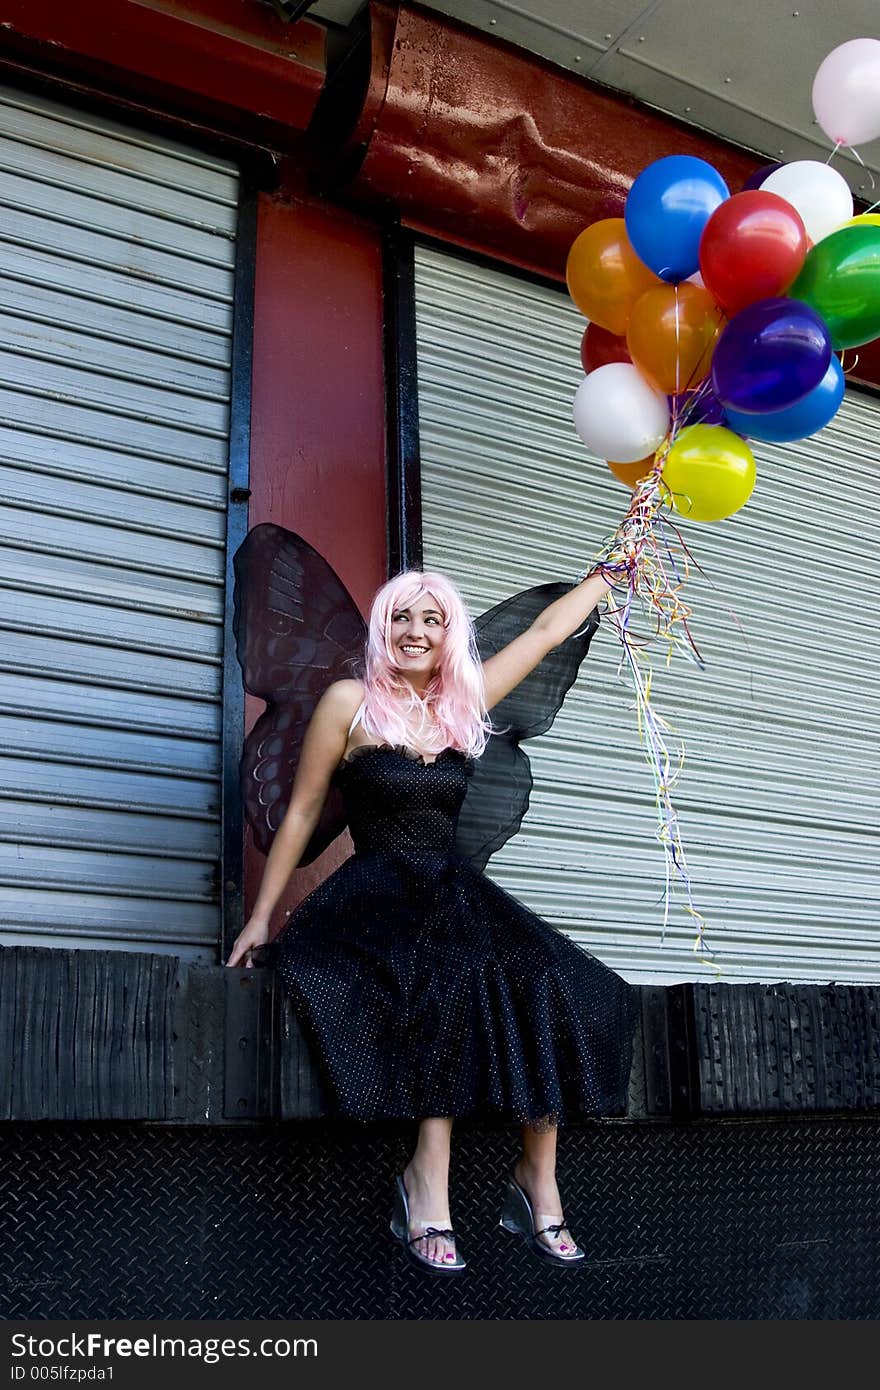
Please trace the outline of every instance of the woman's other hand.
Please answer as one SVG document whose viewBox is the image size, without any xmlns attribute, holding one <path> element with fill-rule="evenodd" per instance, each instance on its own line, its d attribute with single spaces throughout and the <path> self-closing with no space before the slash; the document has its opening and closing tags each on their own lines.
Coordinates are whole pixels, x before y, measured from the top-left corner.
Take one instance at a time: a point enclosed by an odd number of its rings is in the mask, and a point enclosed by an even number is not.
<svg viewBox="0 0 880 1390">
<path fill-rule="evenodd" d="M 235 941 L 225 964 L 229 967 L 234 967 L 243 962 L 246 968 L 253 968 L 253 962 L 250 953 L 255 949 L 268 943 L 269 935 L 269 919 L 253 915 Z"/>
</svg>

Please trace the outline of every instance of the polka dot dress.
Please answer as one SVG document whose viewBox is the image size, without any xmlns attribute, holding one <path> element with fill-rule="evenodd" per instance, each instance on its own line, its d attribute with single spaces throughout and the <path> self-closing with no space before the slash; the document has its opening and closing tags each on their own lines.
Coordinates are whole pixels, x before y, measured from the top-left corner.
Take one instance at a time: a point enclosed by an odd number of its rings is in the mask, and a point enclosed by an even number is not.
<svg viewBox="0 0 880 1390">
<path fill-rule="evenodd" d="M 636 993 L 623 979 L 501 889 L 453 849 L 456 823 L 473 763 L 462 752 L 448 748 L 432 763 L 403 748 L 363 744 L 337 769 L 336 780 L 345 799 L 355 853 L 293 912 L 281 934 L 266 948 L 260 962 L 275 966 L 301 1020 L 337 1113 L 363 1119 L 479 1114 L 535 1123 L 624 1110 L 631 1055 Z"/>
</svg>

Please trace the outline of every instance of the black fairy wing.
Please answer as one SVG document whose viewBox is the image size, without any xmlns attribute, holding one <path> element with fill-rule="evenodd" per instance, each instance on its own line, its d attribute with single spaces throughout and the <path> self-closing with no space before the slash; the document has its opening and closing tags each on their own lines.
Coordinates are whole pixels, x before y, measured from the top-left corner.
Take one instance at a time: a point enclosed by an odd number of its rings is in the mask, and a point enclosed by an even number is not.
<svg viewBox="0 0 880 1390">
<path fill-rule="evenodd" d="M 259 848 L 266 854 L 286 810 L 305 731 L 318 700 L 334 679 L 361 675 L 367 626 L 335 571 L 302 537 L 276 524 L 253 527 L 235 556 L 234 631 L 246 691 L 264 700 L 267 706 L 245 741 L 240 764 L 244 810 Z M 555 649 L 493 710 L 497 730 L 473 768 L 458 825 L 456 848 L 480 868 L 518 829 L 528 807 L 532 782 L 531 767 L 519 743 L 548 730 L 576 676 L 600 619 L 595 609 L 582 630 Z M 527 628 L 549 603 L 573 586 L 553 582 L 518 593 L 477 618 L 475 626 L 481 658 L 487 659 Z M 332 784 L 321 817 L 300 864 L 309 864 L 344 828 L 346 821 L 341 795 Z"/>
<path fill-rule="evenodd" d="M 474 764 L 458 823 L 456 849 L 479 868 L 517 832 L 528 807 L 533 782 L 529 758 L 519 745 L 521 741 L 545 733 L 551 726 L 577 674 L 599 624 L 598 610 L 593 611 L 582 629 L 558 646 L 492 710 L 493 733 L 482 756 Z M 486 660 L 527 629 L 547 605 L 570 590 L 574 585 L 558 582 L 537 586 L 508 598 L 474 621 L 480 658 Z"/>
<path fill-rule="evenodd" d="M 305 731 L 319 698 L 334 680 L 361 675 L 367 627 L 354 602 L 330 565 L 299 535 L 273 523 L 254 526 L 235 555 L 234 633 L 246 691 L 265 700 L 267 707 L 244 742 L 241 764 L 241 782 L 245 813 L 260 851 L 267 853 L 286 810 Z M 307 864 L 318 856 L 344 828 L 346 821 L 341 795 L 332 784 L 320 819 L 300 863 Z"/>
</svg>

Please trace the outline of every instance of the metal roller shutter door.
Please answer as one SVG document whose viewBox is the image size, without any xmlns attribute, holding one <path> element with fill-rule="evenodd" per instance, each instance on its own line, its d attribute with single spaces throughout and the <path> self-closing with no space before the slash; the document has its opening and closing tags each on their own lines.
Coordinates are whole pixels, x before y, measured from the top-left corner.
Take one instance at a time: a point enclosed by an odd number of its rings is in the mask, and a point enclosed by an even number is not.
<svg viewBox="0 0 880 1390">
<path fill-rule="evenodd" d="M 657 648 L 654 705 L 684 737 L 687 761 L 675 796 L 696 897 L 726 981 L 877 981 L 880 977 L 876 668 L 879 655 L 876 460 L 880 451 L 880 402 L 850 390 L 837 420 L 817 437 L 790 446 L 757 446 L 758 485 L 746 508 L 722 525 L 682 524 L 683 534 L 709 580 L 694 575 L 690 587 L 695 637 L 708 666 L 702 674 L 677 657 L 668 671 Z M 425 561 L 458 579 L 475 613 L 520 588 L 552 578 L 575 577 L 625 512 L 627 493 L 601 462 L 590 458 L 572 430 L 571 403 L 580 377 L 579 341 L 585 324 L 563 293 L 428 248 L 416 253 L 417 328 Z M 496 880 L 632 980 L 667 982 L 715 978 L 691 953 L 694 931 L 680 890 L 674 898 L 665 945 L 661 945 L 663 856 L 657 841 L 652 779 L 639 743 L 629 687 L 616 678 L 618 646 L 611 623 L 606 622 L 553 730 L 528 745 L 536 784 L 524 829 L 489 865 Z"/>
<path fill-rule="evenodd" d="M 185 146 L 31 95 L 0 91 L 0 469 L 2 476 L 0 583 L 0 878 L 5 942 L 174 950 L 185 957 L 215 959 L 219 928 L 220 715 L 227 487 L 229 382 L 237 194 L 236 168 Z"/>
</svg>

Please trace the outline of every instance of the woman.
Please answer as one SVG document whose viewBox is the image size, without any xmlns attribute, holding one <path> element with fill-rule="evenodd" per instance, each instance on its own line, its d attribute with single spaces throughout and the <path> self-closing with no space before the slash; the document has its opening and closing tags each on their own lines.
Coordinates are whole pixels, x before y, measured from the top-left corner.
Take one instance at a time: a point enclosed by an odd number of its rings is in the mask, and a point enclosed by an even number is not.
<svg viewBox="0 0 880 1390">
<path fill-rule="evenodd" d="M 449 1275 L 465 1269 L 451 1226 L 447 1188 L 453 1116 L 490 1110 L 522 1122 L 523 1150 L 506 1190 L 500 1224 L 524 1237 L 533 1254 L 560 1267 L 572 1267 L 584 1258 L 566 1226 L 555 1176 L 557 1119 L 567 1113 L 599 1114 L 622 1109 L 628 1074 L 635 995 L 626 982 L 487 878 L 452 849 L 456 821 L 473 768 L 492 727 L 487 714 L 558 646 L 582 627 L 610 586 L 600 572 L 589 575 L 546 607 L 526 630 L 481 663 L 472 625 L 456 587 L 439 574 L 408 571 L 382 586 L 371 607 L 364 680 L 337 679 L 320 698 L 305 735 L 288 808 L 272 845 L 254 911 L 233 947 L 226 965 L 253 965 L 253 953 L 268 943 L 270 917 L 317 824 L 332 782 L 340 786 L 356 853 L 300 905 L 268 950 L 327 1075 L 338 1113 L 365 1118 L 420 1119 L 416 1151 L 395 1186 L 392 1230 L 420 1268 Z"/>
</svg>

